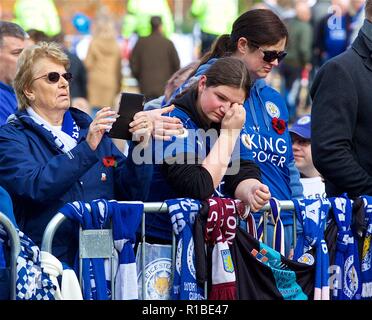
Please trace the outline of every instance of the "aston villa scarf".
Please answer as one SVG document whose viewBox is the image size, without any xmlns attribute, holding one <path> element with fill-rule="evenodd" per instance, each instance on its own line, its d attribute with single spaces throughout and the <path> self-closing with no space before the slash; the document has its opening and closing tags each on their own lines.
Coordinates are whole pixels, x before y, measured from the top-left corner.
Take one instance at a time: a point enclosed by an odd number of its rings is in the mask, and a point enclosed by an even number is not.
<svg viewBox="0 0 372 320">
<path fill-rule="evenodd" d="M 213 246 L 212 257 L 212 287 L 208 298 L 211 300 L 232 300 L 236 299 L 236 283 L 235 272 L 229 247 L 232 243 L 235 237 L 236 227 L 236 216 L 237 212 L 234 200 L 230 199 L 223 199 L 215 197 L 208 199 L 209 209 L 205 232 L 205 240 L 208 244 Z"/>
</svg>

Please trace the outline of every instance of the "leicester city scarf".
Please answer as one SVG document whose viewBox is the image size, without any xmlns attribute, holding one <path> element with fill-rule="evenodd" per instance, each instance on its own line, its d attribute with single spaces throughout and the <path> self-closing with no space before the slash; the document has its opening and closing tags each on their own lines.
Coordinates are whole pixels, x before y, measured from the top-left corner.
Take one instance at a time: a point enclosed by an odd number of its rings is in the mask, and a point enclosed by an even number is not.
<svg viewBox="0 0 372 320">
<path fill-rule="evenodd" d="M 314 293 L 314 300 L 329 300 L 330 295 L 328 282 L 329 278 L 328 270 L 329 266 L 329 258 L 327 245 L 324 239 L 324 232 L 326 224 L 329 207 L 330 205 L 328 199 L 307 199 L 299 200 L 293 199 L 298 221 L 302 226 L 303 232 L 298 235 L 297 244 L 294 255 L 294 260 L 300 262 L 311 263 L 312 257 L 307 251 L 313 247 L 316 248 L 315 284 Z"/>
<path fill-rule="evenodd" d="M 58 149 L 67 154 L 71 157 L 70 151 L 76 144 L 79 138 L 80 129 L 74 120 L 69 110 L 65 112 L 61 128 L 61 130 L 57 129 L 53 127 L 44 119 L 34 111 L 31 107 L 27 107 L 27 112 L 34 121 L 44 129 L 52 135 L 54 142 Z"/>
<path fill-rule="evenodd" d="M 193 234 L 193 228 L 196 216 L 198 214 L 202 204 L 196 200 L 185 198 L 180 198 L 165 201 L 167 205 L 173 228 L 173 230 L 176 236 L 176 243 L 177 247 L 176 254 L 176 265 L 173 282 L 173 294 L 172 298 L 176 300 L 204 300 L 204 289 L 198 285 L 196 278 L 195 263 L 195 256 Z"/>
<path fill-rule="evenodd" d="M 233 199 L 223 199 L 215 197 L 208 199 L 209 207 L 208 217 L 205 230 L 205 242 L 213 247 L 212 256 L 212 286 L 209 294 L 208 299 L 213 300 L 234 300 L 237 298 L 236 287 L 236 280 L 234 267 L 230 251 L 229 245 L 231 245 L 235 237 L 236 227 L 236 217 L 237 211 L 235 203 Z"/>
<path fill-rule="evenodd" d="M 336 274 L 331 276 L 335 279 L 331 283 L 331 289 L 333 284 L 332 298 L 336 300 L 344 300 L 361 299 L 361 281 L 360 266 L 358 252 L 358 247 L 351 228 L 352 216 L 352 201 L 345 194 L 341 197 L 333 198 L 329 198 L 334 213 L 334 217 L 338 228 L 337 239 L 335 262 L 335 268 Z"/>
<path fill-rule="evenodd" d="M 361 197 L 364 203 L 364 207 L 365 219 L 367 223 L 367 230 L 364 239 L 362 255 L 361 266 L 362 295 L 362 299 L 366 299 L 370 300 L 372 297 L 372 249 L 371 245 L 372 229 L 372 196 L 363 196 Z"/>
<path fill-rule="evenodd" d="M 110 294 L 105 277 L 104 260 L 103 258 L 91 258 L 89 259 L 83 259 L 82 265 L 83 285 L 84 300 L 108 300 Z M 83 230 L 90 229 L 102 229 L 109 219 L 108 215 L 107 202 L 102 200 L 102 204 L 106 207 L 102 210 L 94 210 L 98 204 L 93 202 L 93 206 L 80 201 L 77 201 L 72 203 L 68 203 L 63 207 L 60 210 L 65 216 L 75 221 L 79 222 L 83 229 Z"/>
<path fill-rule="evenodd" d="M 110 275 L 109 271 L 105 269 L 105 259 L 101 258 L 97 258 L 83 259 L 83 279 L 84 299 L 91 300 L 105 300 L 109 299 L 111 292 L 110 287 L 115 284 L 115 299 L 121 300 L 138 299 L 137 280 L 137 275 L 135 261 L 135 257 L 133 247 L 135 243 L 135 233 L 141 221 L 143 210 L 143 203 L 139 202 L 133 203 L 100 200 L 94 200 L 89 203 L 77 202 L 67 204 L 59 211 L 68 217 L 79 222 L 83 229 L 100 229 L 107 226 L 108 222 L 112 217 L 112 222 L 114 246 L 118 252 L 119 258 L 119 264 L 113 285 L 112 280 L 107 278 L 105 274 Z"/>
<path fill-rule="evenodd" d="M 284 227 L 281 219 L 279 202 L 276 198 L 271 198 L 270 200 L 271 212 L 270 210 L 271 215 L 270 216 L 273 222 L 274 226 L 274 230 L 272 247 L 281 254 L 285 256 L 285 238 Z M 261 215 L 257 229 L 257 237 L 259 241 L 263 242 L 264 217 L 265 216 Z"/>
<path fill-rule="evenodd" d="M 126 202 L 108 201 L 108 209 L 112 217 L 112 223 L 114 244 L 115 248 L 118 252 L 119 258 L 119 264 L 115 279 L 115 300 L 131 300 L 138 299 L 137 273 L 134 249 L 136 238 L 136 232 L 141 222 L 144 206 L 142 202 Z"/>
</svg>

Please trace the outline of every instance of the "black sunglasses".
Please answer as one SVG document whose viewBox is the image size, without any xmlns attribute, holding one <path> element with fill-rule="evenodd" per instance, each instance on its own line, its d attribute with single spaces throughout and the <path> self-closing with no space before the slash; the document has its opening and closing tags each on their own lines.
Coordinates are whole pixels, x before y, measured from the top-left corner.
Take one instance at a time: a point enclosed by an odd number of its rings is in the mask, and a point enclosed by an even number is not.
<svg viewBox="0 0 372 320">
<path fill-rule="evenodd" d="M 258 49 L 264 54 L 263 59 L 266 62 L 270 63 L 276 60 L 278 60 L 278 64 L 279 63 L 284 59 L 287 54 L 287 52 L 283 51 L 279 51 L 271 50 L 273 51 L 268 50 L 264 50 L 259 46 L 255 44 L 251 43 L 252 46 L 257 48 Z"/>
<path fill-rule="evenodd" d="M 71 82 L 73 78 L 73 77 L 72 73 L 68 72 L 61 74 L 57 72 L 50 72 L 48 73 L 32 80 L 33 81 L 46 77 L 49 82 L 52 83 L 57 83 L 60 79 L 61 75 L 66 81 Z"/>
</svg>

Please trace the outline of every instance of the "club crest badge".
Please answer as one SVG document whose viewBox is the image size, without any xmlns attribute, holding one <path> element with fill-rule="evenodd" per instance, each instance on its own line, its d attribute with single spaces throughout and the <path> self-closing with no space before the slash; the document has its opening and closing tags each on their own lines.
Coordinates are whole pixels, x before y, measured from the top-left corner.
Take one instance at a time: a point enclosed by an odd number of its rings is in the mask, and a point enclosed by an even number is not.
<svg viewBox="0 0 372 320">
<path fill-rule="evenodd" d="M 224 270 L 227 272 L 232 273 L 234 272 L 234 268 L 230 252 L 230 250 L 228 249 L 224 250 L 221 250 L 221 254 L 223 263 Z"/>
<path fill-rule="evenodd" d="M 299 257 L 297 261 L 301 263 L 302 263 L 306 264 L 310 266 L 314 264 L 315 261 L 313 256 L 312 255 L 308 253 L 304 253 L 301 257 Z"/>
<path fill-rule="evenodd" d="M 280 111 L 277 105 L 274 103 L 270 101 L 268 101 L 265 103 L 265 107 L 267 112 L 271 117 L 272 118 L 280 118 Z"/>
<path fill-rule="evenodd" d="M 247 149 L 251 150 L 252 148 L 252 142 L 250 136 L 248 134 L 245 134 L 241 135 L 241 140 L 243 144 Z"/>
<path fill-rule="evenodd" d="M 300 125 L 304 125 L 310 123 L 311 119 L 310 116 L 304 116 L 300 118 L 297 123 Z"/>
</svg>

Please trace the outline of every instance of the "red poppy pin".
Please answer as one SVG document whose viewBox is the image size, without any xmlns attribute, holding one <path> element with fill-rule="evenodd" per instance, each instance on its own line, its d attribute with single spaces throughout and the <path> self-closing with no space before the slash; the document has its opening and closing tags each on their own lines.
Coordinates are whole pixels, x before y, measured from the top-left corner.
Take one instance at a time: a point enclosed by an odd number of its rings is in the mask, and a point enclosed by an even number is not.
<svg viewBox="0 0 372 320">
<path fill-rule="evenodd" d="M 102 159 L 104 166 L 108 168 L 111 167 L 115 167 L 117 166 L 117 162 L 115 157 L 113 156 L 107 156 Z"/>
<path fill-rule="evenodd" d="M 276 117 L 275 116 L 272 120 L 272 126 L 275 131 L 279 134 L 283 134 L 286 128 L 286 124 L 284 120 L 280 119 L 279 119 Z"/>
</svg>

